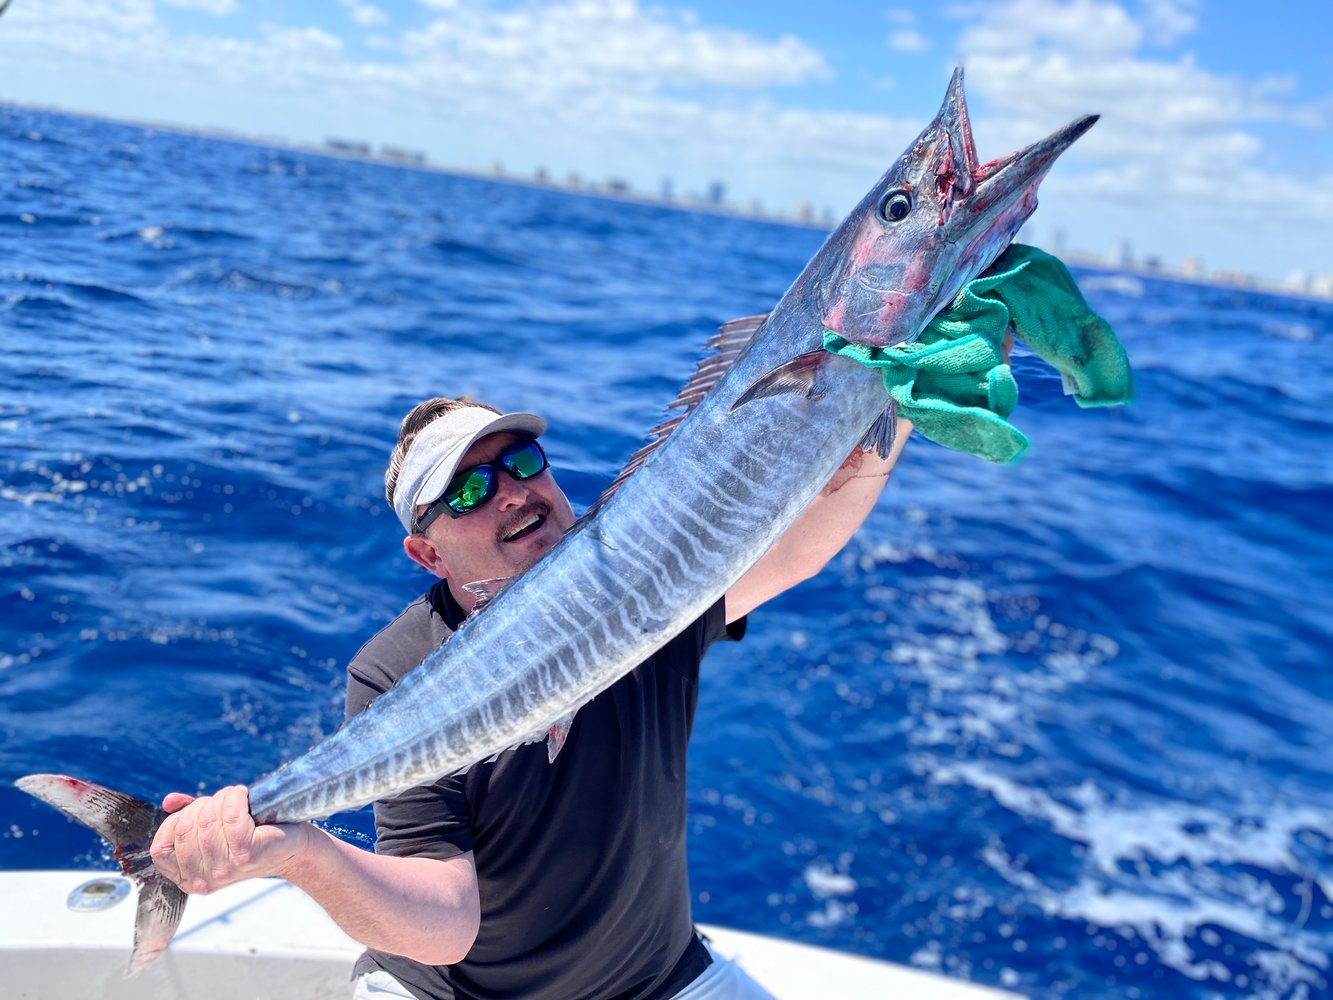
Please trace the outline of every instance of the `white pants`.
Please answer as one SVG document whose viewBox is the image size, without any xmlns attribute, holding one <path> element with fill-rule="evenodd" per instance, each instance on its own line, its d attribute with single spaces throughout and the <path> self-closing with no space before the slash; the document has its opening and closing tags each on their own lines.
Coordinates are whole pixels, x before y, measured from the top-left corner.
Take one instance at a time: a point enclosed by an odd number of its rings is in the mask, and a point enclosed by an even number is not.
<svg viewBox="0 0 1333 1000">
<path fill-rule="evenodd" d="M 698 977 L 683 990 L 677 994 L 673 1000 L 775 1000 L 772 994 L 754 980 L 734 961 L 716 953 L 707 942 L 703 942 L 713 958 L 713 963 Z"/>
<path fill-rule="evenodd" d="M 713 963 L 698 977 L 672 1000 L 774 1000 L 774 996 L 748 976 L 737 963 L 716 953 L 705 943 L 713 957 Z M 415 1000 L 412 994 L 392 976 L 381 970 L 359 976 L 356 982 L 353 1000 Z"/>
</svg>

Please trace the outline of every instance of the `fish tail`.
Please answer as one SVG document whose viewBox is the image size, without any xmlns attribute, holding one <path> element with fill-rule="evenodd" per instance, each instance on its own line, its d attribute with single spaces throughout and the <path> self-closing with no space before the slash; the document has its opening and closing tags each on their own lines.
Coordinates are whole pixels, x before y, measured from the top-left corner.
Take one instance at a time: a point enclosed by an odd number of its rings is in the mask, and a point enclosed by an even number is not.
<svg viewBox="0 0 1333 1000">
<path fill-rule="evenodd" d="M 164 952 L 179 926 L 187 895 L 157 870 L 149 852 L 154 833 L 168 814 L 155 805 L 127 794 L 64 775 L 38 774 L 17 779 L 17 787 L 49 804 L 70 818 L 91 828 L 111 843 L 122 872 L 138 884 L 139 890 L 133 950 L 126 975 L 131 976 L 148 967 Z"/>
</svg>

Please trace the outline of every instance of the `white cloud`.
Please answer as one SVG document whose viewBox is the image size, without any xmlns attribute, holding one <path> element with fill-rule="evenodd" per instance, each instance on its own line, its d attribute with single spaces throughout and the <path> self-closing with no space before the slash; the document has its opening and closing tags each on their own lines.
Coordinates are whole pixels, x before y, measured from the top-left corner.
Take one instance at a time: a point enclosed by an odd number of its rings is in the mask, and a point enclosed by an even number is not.
<svg viewBox="0 0 1333 1000">
<path fill-rule="evenodd" d="M 1141 0 L 1144 10 L 1144 25 L 1149 41 L 1162 45 L 1171 45 L 1193 32 L 1197 26 L 1197 13 L 1200 0 Z"/>
<path fill-rule="evenodd" d="M 930 47 L 929 41 L 919 32 L 912 29 L 901 29 L 891 33 L 888 39 L 888 45 L 892 50 L 904 53 L 917 53 L 925 51 Z"/>
<path fill-rule="evenodd" d="M 821 54 L 790 35 L 771 42 L 741 31 L 697 27 L 693 17 L 660 9 L 642 10 L 635 0 L 577 0 L 545 6 L 526 6 L 510 11 L 495 11 L 483 6 L 450 6 L 425 28 L 407 33 L 403 41 L 410 58 L 418 64 L 468 66 L 473 75 L 491 72 L 502 75 L 521 74 L 535 87 L 571 85 L 671 87 L 696 85 L 758 88 L 828 76 L 830 72 Z"/>
<path fill-rule="evenodd" d="M 1078 54 L 1087 57 L 1126 54 L 1135 50 L 1142 41 L 1143 29 L 1121 5 L 1103 0 L 1011 0 L 1007 3 L 993 2 L 958 9 L 956 16 L 969 22 L 960 46 L 965 53 L 1011 53 L 1025 57 L 1053 52 Z"/>
<path fill-rule="evenodd" d="M 387 23 L 388 18 L 382 10 L 374 5 L 356 0 L 341 0 L 342 4 L 348 11 L 353 22 L 360 26 L 367 27 L 376 27 Z"/>
<path fill-rule="evenodd" d="M 1070 152 L 1070 163 L 1097 161 L 1101 166 L 1076 184 L 1086 202 L 1113 201 L 1123 208 L 1158 204 L 1161 216 L 1226 217 L 1233 226 L 1290 223 L 1308 228 L 1311 218 L 1333 223 L 1333 185 L 1325 178 L 1280 174 L 1258 128 L 1314 129 L 1329 125 L 1329 106 L 1294 102 L 1294 80 L 1280 76 L 1254 80 L 1210 73 L 1188 56 L 1156 57 L 1145 54 L 1144 46 L 1178 40 L 1195 26 L 1193 2 L 1146 0 L 1137 19 L 1123 4 L 1109 0 L 1013 0 L 970 8 L 959 44 L 967 69 L 970 89 L 987 102 L 986 131 L 1001 133 L 1001 144 L 1027 141 L 1080 114 L 1100 111 L 1103 120 Z M 1053 186 L 1071 188 L 1067 163 L 1053 180 Z M 1149 214 L 1144 224 L 1161 224 Z"/>
<path fill-rule="evenodd" d="M 198 10 L 202 12 L 217 16 L 223 16 L 235 13 L 239 9 L 236 0 L 158 0 L 164 5 L 180 8 Z"/>
</svg>

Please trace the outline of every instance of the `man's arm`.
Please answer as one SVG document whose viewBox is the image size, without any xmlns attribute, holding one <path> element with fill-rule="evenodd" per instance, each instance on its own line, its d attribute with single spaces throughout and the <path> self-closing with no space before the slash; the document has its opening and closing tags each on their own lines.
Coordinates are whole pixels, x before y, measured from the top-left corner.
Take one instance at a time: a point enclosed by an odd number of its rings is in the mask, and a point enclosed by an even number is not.
<svg viewBox="0 0 1333 1000">
<path fill-rule="evenodd" d="M 729 623 L 737 620 L 767 601 L 797 584 L 816 575 L 848 542 L 873 508 L 900 455 L 912 428 L 911 423 L 901 418 L 897 422 L 895 438 L 889 457 L 883 460 L 873 451 L 863 453 L 858 445 L 826 486 L 764 555 L 725 595 L 726 616 Z"/>
<path fill-rule="evenodd" d="M 480 903 L 472 853 L 447 860 L 376 855 L 343 842 L 308 823 L 256 826 L 249 814 L 247 788 L 233 785 L 212 796 L 195 799 L 178 793 L 167 796 L 162 807 L 171 813 L 157 832 L 151 851 L 156 868 L 187 892 L 204 894 L 251 877 L 282 876 L 307 893 L 354 939 L 370 947 L 436 966 L 461 961 L 475 941 L 480 919 Z"/>
</svg>

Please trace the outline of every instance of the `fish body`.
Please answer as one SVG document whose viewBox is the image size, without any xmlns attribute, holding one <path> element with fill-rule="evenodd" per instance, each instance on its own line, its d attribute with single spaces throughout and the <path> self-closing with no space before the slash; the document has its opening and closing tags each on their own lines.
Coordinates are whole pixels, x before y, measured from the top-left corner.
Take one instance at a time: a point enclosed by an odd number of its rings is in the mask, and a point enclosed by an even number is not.
<svg viewBox="0 0 1333 1000">
<path fill-rule="evenodd" d="M 892 410 L 878 372 L 821 350 L 826 327 L 854 342 L 882 346 L 907 342 L 1005 248 L 1035 206 L 1036 186 L 1052 161 L 1096 119 L 1082 119 L 1032 147 L 983 167 L 975 157 L 959 71 L 954 74 L 942 110 L 823 245 L 769 316 L 727 326 L 714 341 L 720 355 L 705 362 L 677 401 L 688 413 L 665 424 L 661 440 L 634 458 L 633 470 L 537 564 L 486 602 L 486 607 L 396 686 L 327 738 L 250 786 L 250 811 L 259 824 L 321 818 L 427 783 L 547 733 L 669 641 L 728 591 L 810 503 L 858 443 L 886 452 L 892 436 Z M 152 805 L 74 778 L 34 774 L 17 784 L 111 839 L 125 867 L 142 885 L 132 971 L 144 967 L 167 947 L 185 897 L 153 868 L 146 849 L 163 814 Z"/>
</svg>

